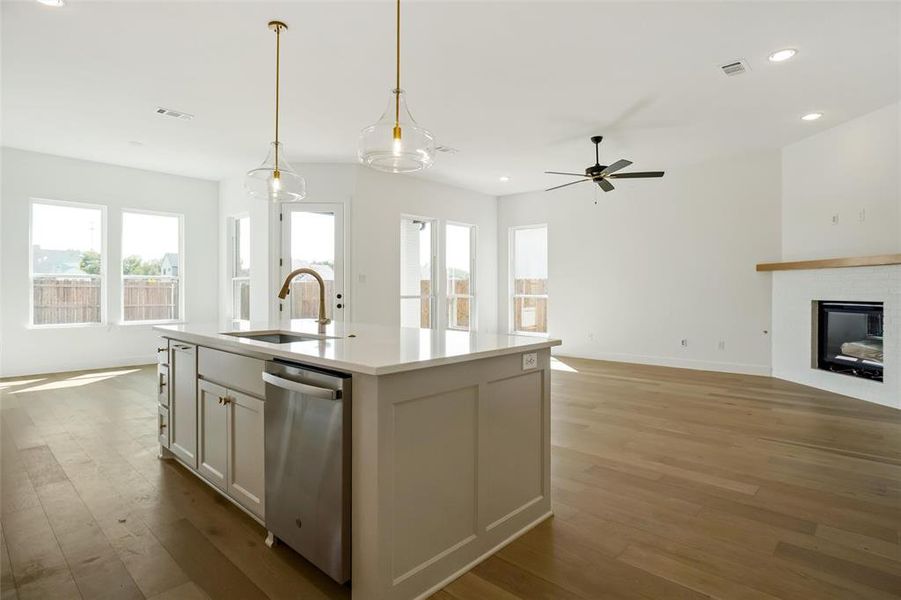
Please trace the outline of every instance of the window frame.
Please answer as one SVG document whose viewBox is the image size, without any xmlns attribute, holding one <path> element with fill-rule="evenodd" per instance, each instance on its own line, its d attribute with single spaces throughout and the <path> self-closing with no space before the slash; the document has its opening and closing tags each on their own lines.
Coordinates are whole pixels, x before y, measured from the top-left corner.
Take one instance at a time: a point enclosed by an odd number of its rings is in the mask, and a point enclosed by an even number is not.
<svg viewBox="0 0 901 600">
<path fill-rule="evenodd" d="M 27 329 L 35 329 L 102 327 L 108 325 L 108 213 L 106 205 L 85 202 L 61 200 L 38 197 L 29 197 L 28 247 L 27 252 L 29 285 L 27 287 L 29 314 Z M 33 239 L 34 217 L 34 204 L 99 210 L 101 215 L 101 248 L 100 253 L 101 261 L 100 284 L 100 320 L 96 322 L 72 323 L 60 323 L 34 324 L 34 246 Z"/>
<path fill-rule="evenodd" d="M 428 222 L 431 226 L 431 232 L 430 249 L 431 253 L 430 262 L 430 274 L 431 282 L 429 298 L 429 324 L 428 329 L 435 329 L 441 321 L 437 313 L 439 295 L 441 291 L 437 288 L 443 285 L 439 279 L 439 250 L 440 246 L 439 239 L 441 229 L 439 218 L 402 213 L 398 222 L 398 254 L 399 276 L 398 283 L 399 289 L 402 282 L 403 272 L 402 254 L 403 226 L 406 220 Z M 401 318 L 403 299 L 417 299 L 422 300 L 423 296 L 419 294 L 415 295 L 407 295 L 399 293 L 398 300 L 398 317 Z"/>
<path fill-rule="evenodd" d="M 235 312 L 235 283 L 240 280 L 246 281 L 250 287 L 251 277 L 250 271 L 246 276 L 237 276 L 236 274 L 239 259 L 236 252 L 236 248 L 238 233 L 238 224 L 241 220 L 246 218 L 250 236 L 252 233 L 252 229 L 250 229 L 251 217 L 248 211 L 228 216 L 227 225 L 227 236 L 228 240 L 227 257 L 227 278 L 229 282 L 228 296 L 230 320 L 234 323 L 246 323 L 250 321 L 250 317 L 246 320 L 238 318 Z M 250 314 L 250 303 L 248 300 L 248 318 Z M 252 240 L 250 243 L 252 248 Z"/>
<path fill-rule="evenodd" d="M 123 207 L 119 210 L 120 224 L 120 240 L 118 268 L 119 272 L 119 301 L 120 311 L 118 325 L 123 326 L 132 326 L 183 323 L 188 319 L 185 313 L 185 265 L 184 214 L 172 212 Z M 126 257 L 122 245 L 126 233 L 124 221 L 126 213 L 171 217 L 178 218 L 179 260 L 178 293 L 179 297 L 178 306 L 178 319 L 125 320 L 125 275 L 123 271 L 123 264 Z"/>
<path fill-rule="evenodd" d="M 477 298 L 478 294 L 477 283 L 477 248 L 478 226 L 470 223 L 449 220 L 444 222 L 444 253 L 443 257 L 445 296 L 444 318 L 446 328 L 455 331 L 477 331 L 478 321 Z M 449 280 L 447 258 L 447 229 L 452 226 L 469 228 L 470 234 L 470 294 L 457 294 L 448 288 Z M 455 298 L 468 298 L 470 303 L 469 328 L 452 327 L 449 313 L 452 303 Z"/>
<path fill-rule="evenodd" d="M 548 293 L 542 294 L 516 294 L 515 289 L 515 235 L 517 231 L 533 229 L 545 229 L 548 241 L 546 251 L 549 264 L 549 228 L 546 222 L 526 225 L 512 226 L 508 228 L 508 300 L 508 331 L 514 335 L 541 337 L 549 337 L 549 331 L 541 332 L 520 331 L 515 329 L 515 303 L 517 298 L 544 298 L 549 308 L 549 291 L 550 279 L 548 271 Z"/>
</svg>

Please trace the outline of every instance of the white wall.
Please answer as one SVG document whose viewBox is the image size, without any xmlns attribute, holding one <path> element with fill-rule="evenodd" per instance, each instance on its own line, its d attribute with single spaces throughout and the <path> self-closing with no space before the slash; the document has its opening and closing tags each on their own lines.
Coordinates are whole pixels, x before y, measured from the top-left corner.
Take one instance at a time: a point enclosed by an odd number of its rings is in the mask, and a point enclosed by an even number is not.
<svg viewBox="0 0 901 600">
<path fill-rule="evenodd" d="M 2 148 L 2 262 L 0 268 L 2 287 L 0 331 L 0 373 L 5 376 L 146 363 L 154 362 L 157 337 L 149 325 L 120 325 L 121 312 L 119 266 L 121 239 L 121 208 L 132 208 L 184 214 L 184 266 L 185 320 L 196 320 L 217 310 L 217 246 L 218 184 L 213 182 L 12 149 Z M 108 323 L 100 326 L 29 329 L 29 198 L 40 198 L 107 205 Z"/>
<path fill-rule="evenodd" d="M 344 204 L 346 237 L 345 243 L 348 320 L 399 326 L 400 219 L 402 214 L 433 217 L 442 225 L 449 220 L 477 225 L 477 258 L 478 328 L 485 331 L 496 331 L 497 231 L 497 205 L 495 197 L 407 176 L 386 174 L 355 165 L 335 164 L 294 165 L 306 178 L 308 194 L 304 202 L 331 202 Z M 220 182 L 220 231 L 225 232 L 227 217 L 249 212 L 251 219 L 251 319 L 264 322 L 275 317 L 269 310 L 273 305 L 273 297 L 281 283 L 277 267 L 279 231 L 277 212 L 264 203 L 250 201 L 242 190 L 243 179 L 238 178 Z M 220 320 L 230 319 L 226 242 L 224 238 L 220 248 Z"/>
<path fill-rule="evenodd" d="M 785 147 L 782 154 L 783 198 L 782 223 L 782 255 L 785 260 L 859 256 L 901 252 L 901 200 L 899 194 L 899 114 L 901 104 L 893 104 Z"/>
<path fill-rule="evenodd" d="M 755 273 L 755 263 L 778 259 L 780 247 L 780 156 L 778 150 L 739 156 L 667 172 L 663 179 L 615 183 L 618 189 L 606 194 L 585 184 L 550 192 L 538 192 L 502 197 L 499 201 L 499 321 L 505 329 L 508 322 L 508 230 L 511 226 L 547 223 L 549 240 L 549 334 L 564 341 L 558 352 L 563 355 L 716 370 L 768 374 L 770 369 L 770 321 L 770 275 Z"/>
</svg>

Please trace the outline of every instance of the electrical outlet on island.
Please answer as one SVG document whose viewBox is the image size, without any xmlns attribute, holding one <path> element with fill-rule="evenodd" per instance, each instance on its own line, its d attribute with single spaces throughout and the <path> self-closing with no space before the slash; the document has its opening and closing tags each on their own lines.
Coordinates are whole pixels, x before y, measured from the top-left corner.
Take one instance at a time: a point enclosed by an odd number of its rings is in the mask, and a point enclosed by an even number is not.
<svg viewBox="0 0 901 600">
<path fill-rule="evenodd" d="M 538 353 L 534 352 L 522 354 L 522 370 L 529 370 L 537 368 L 537 354 Z"/>
</svg>

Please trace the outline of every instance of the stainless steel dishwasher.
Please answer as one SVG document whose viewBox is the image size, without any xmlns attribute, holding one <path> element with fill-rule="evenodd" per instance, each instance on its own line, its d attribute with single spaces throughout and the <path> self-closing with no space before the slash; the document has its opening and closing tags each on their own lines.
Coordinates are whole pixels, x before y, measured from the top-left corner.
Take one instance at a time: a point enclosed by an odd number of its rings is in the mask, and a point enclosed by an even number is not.
<svg viewBox="0 0 901 600">
<path fill-rule="evenodd" d="M 277 360 L 267 362 L 263 376 L 266 385 L 265 424 L 265 521 L 269 532 L 268 545 L 280 539 L 339 583 L 350 580 L 350 513 L 351 376 L 313 367 Z"/>
</svg>

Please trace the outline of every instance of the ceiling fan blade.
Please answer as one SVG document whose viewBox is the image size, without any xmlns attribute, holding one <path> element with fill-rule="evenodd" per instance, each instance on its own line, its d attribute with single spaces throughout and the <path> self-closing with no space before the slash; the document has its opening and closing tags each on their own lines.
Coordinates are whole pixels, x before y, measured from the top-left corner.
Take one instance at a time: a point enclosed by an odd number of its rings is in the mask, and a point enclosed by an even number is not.
<svg viewBox="0 0 901 600">
<path fill-rule="evenodd" d="M 546 174 L 567 175 L 565 176 L 587 177 L 589 177 L 587 175 L 580 173 L 559 172 L 553 171 L 547 171 L 543 172 Z"/>
<path fill-rule="evenodd" d="M 632 164 L 632 162 L 624 159 L 621 159 L 606 167 L 599 175 L 603 177 L 615 172 Z"/>
<path fill-rule="evenodd" d="M 656 178 L 665 176 L 663 171 L 649 171 L 647 172 L 633 172 L 614 174 L 608 176 L 614 178 Z"/>
<path fill-rule="evenodd" d="M 590 179 L 581 179 L 583 180 L 579 180 L 560 185 L 550 188 L 549 188 L 544 191 L 550 191 L 558 189 L 579 183 L 590 181 L 592 180 Z"/>
<path fill-rule="evenodd" d="M 596 181 L 601 188 L 606 192 L 612 191 L 616 188 L 607 180 L 602 178 L 603 179 L 597 179 Z"/>
</svg>

